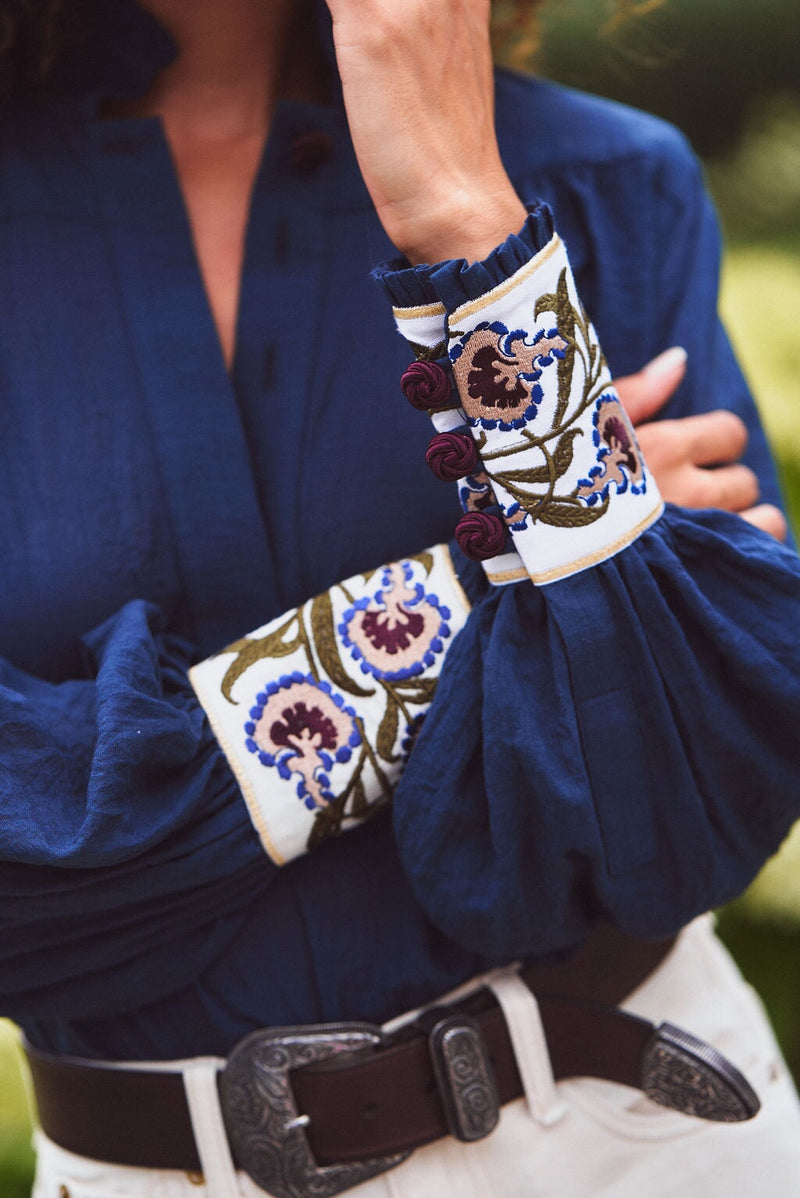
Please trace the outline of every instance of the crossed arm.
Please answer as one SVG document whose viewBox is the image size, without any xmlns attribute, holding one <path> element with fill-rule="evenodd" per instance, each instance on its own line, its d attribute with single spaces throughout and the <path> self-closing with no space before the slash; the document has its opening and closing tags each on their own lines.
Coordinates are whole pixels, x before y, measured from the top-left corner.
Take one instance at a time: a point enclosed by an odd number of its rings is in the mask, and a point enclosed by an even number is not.
<svg viewBox="0 0 800 1198">
<path fill-rule="evenodd" d="M 522 224 L 526 212 L 501 162 L 495 131 L 492 57 L 489 36 L 490 0 L 380 0 L 327 0 L 332 15 L 337 56 L 352 137 L 363 176 L 380 218 L 391 240 L 413 264 L 450 258 L 481 259 Z M 637 374 L 618 381 L 619 392 L 636 426 L 643 451 L 665 499 L 687 507 L 714 507 L 733 512 L 782 540 L 787 534 L 785 518 L 776 506 L 760 504 L 757 476 L 739 461 L 747 442 L 747 430 L 741 418 L 722 410 L 671 421 L 652 421 L 682 381 L 686 356 L 669 350 Z"/>
<path fill-rule="evenodd" d="M 686 360 L 682 350 L 669 350 L 636 374 L 616 381 L 616 387 L 635 425 L 641 448 L 665 500 L 690 508 L 715 508 L 739 514 L 750 523 L 780 540 L 786 540 L 788 530 L 784 514 L 775 505 L 759 503 L 759 483 L 755 473 L 739 461 L 747 444 L 748 434 L 744 422 L 734 413 L 721 409 L 676 420 L 657 421 L 653 419 L 678 387 L 685 371 Z"/>
</svg>

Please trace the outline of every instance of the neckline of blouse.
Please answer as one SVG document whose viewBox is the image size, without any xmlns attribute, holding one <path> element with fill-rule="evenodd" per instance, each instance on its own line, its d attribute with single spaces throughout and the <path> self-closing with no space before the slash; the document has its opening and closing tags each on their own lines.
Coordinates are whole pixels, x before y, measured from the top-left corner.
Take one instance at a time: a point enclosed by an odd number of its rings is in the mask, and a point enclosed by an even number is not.
<svg viewBox="0 0 800 1198">
<path fill-rule="evenodd" d="M 91 33 L 66 52 L 53 70 L 46 95 L 58 101 L 66 115 L 77 123 L 128 124 L 133 128 L 141 121 L 151 121 L 150 117 L 107 117 L 103 110 L 109 103 L 134 99 L 148 90 L 157 74 L 173 62 L 178 52 L 174 38 L 155 16 L 141 7 L 137 0 L 103 0 L 89 22 Z M 343 106 L 337 71 L 332 71 L 333 89 L 329 103 L 280 99 L 276 108 L 306 113 L 308 117 L 326 125 Z M 325 55 L 330 63 L 335 63 L 330 15 L 323 0 L 314 0 L 316 18 Z"/>
</svg>

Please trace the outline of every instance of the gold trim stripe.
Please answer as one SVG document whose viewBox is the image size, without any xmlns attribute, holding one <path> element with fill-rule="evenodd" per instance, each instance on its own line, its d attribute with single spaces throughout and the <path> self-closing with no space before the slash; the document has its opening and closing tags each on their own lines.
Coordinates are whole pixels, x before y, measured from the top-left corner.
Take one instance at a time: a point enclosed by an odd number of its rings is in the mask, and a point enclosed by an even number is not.
<svg viewBox="0 0 800 1198">
<path fill-rule="evenodd" d="M 443 303 L 439 302 L 429 304 L 416 307 L 405 307 L 403 308 L 393 307 L 392 311 L 394 316 L 397 321 L 418 319 L 419 318 L 437 316 L 444 316 L 446 311 Z"/>
<path fill-rule="evenodd" d="M 516 567 L 516 568 L 491 574 L 486 570 L 486 575 L 490 583 L 496 585 L 530 578 L 528 572 L 522 567 Z"/>
<path fill-rule="evenodd" d="M 659 505 L 628 533 L 621 536 L 615 541 L 592 553 L 565 565 L 540 574 L 530 574 L 531 581 L 538 586 L 555 581 L 588 568 L 612 557 L 625 548 L 635 540 L 663 514 L 665 504 L 662 500 Z"/>
<path fill-rule="evenodd" d="M 487 307 L 522 284 L 559 250 L 564 245 L 558 235 L 554 234 L 550 242 L 533 258 L 508 279 L 480 297 L 459 307 L 449 317 L 450 327 L 457 327 L 460 322 Z"/>
</svg>

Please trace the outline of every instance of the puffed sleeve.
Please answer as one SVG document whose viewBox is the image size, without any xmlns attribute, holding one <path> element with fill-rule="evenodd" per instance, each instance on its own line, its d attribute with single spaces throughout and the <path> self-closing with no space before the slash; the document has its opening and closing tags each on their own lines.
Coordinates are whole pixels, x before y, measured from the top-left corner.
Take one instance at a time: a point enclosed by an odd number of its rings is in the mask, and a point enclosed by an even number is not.
<svg viewBox="0 0 800 1198">
<path fill-rule="evenodd" d="M 269 884 L 273 867 L 260 849 L 239 790 L 186 678 L 192 647 L 166 630 L 163 616 L 152 605 L 132 601 L 86 638 L 86 677 L 53 685 L 0 662 L 0 803 L 2 811 L 2 861 L 0 865 L 0 1011 L 7 1015 L 91 1013 L 94 1001 L 106 1009 L 132 1008 L 180 986 L 220 952 L 253 896 Z"/>
<path fill-rule="evenodd" d="M 415 406 L 431 409 L 437 429 L 428 456 L 435 470 L 446 455 L 441 436 L 472 439 L 480 458 L 459 486 L 465 511 L 455 535 L 468 554 L 488 558 L 485 571 L 455 554 L 474 610 L 443 664 L 436 697 L 396 791 L 394 813 L 398 846 L 417 898 L 437 925 L 457 942 L 494 958 L 537 954 L 574 945 L 601 915 L 644 938 L 671 934 L 697 914 L 739 894 L 800 813 L 800 762 L 796 734 L 800 719 L 800 565 L 795 553 L 730 514 L 664 507 L 612 385 L 593 329 L 579 302 L 565 251 L 545 211 L 536 211 L 519 237 L 512 237 L 485 262 L 378 272 L 395 305 L 397 322 L 419 357 L 403 385 Z M 446 320 L 447 341 L 437 343 L 437 323 Z M 441 382 L 449 368 L 455 385 L 449 395 Z M 509 541 L 495 543 L 500 524 Z"/>
</svg>

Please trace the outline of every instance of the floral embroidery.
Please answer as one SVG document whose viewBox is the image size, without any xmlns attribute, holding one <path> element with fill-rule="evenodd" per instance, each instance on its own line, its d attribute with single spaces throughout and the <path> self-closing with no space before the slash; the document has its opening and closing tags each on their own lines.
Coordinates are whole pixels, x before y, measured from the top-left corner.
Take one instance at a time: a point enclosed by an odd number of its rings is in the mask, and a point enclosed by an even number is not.
<svg viewBox="0 0 800 1198">
<path fill-rule="evenodd" d="M 459 498 L 462 509 L 465 513 L 483 510 L 488 507 L 496 505 L 496 499 L 486 472 L 482 470 L 477 473 L 461 479 L 459 483 Z"/>
<path fill-rule="evenodd" d="M 277 864 L 282 864 L 371 816 L 387 804 L 432 700 L 446 649 L 465 622 L 470 605 L 457 580 L 447 546 L 440 546 L 342 582 L 238 641 L 190 670 L 191 681 L 240 784 L 262 845 Z"/>
<path fill-rule="evenodd" d="M 334 761 L 341 763 L 349 761 L 353 749 L 361 743 L 361 735 L 355 722 L 355 712 L 327 683 L 296 671 L 268 684 L 250 711 L 250 720 L 245 724 L 246 748 L 257 755 L 262 765 L 276 767 L 281 777 L 288 781 L 293 773 L 301 776 L 296 792 L 310 810 L 324 807 L 334 800 L 326 770 L 330 770 Z"/>
<path fill-rule="evenodd" d="M 612 380 L 596 334 L 577 293 L 564 246 L 556 234 L 513 274 L 482 294 L 465 296 L 465 302 L 447 313 L 448 355 L 462 410 L 429 411 L 438 435 L 428 452 L 435 470 L 442 460 L 449 475 L 452 456 L 442 437 L 460 433 L 459 418 L 462 412 L 478 450 L 479 462 L 457 481 L 463 515 L 455 534 L 461 550 L 484 561 L 499 550 L 503 560 L 486 569 L 490 583 L 501 586 L 527 576 L 537 585 L 550 584 L 617 554 L 657 520 L 664 508 L 654 480 L 648 477 L 633 432 L 614 396 Z M 419 353 L 441 365 L 440 344 L 426 348 L 437 335 L 440 304 L 429 308 L 396 312 L 398 326 Z"/>
<path fill-rule="evenodd" d="M 538 523 L 561 528 L 587 526 L 605 514 L 608 504 L 608 487 L 584 496 L 579 486 L 594 487 L 591 478 L 571 487 L 559 485 L 573 470 L 576 440 L 584 435 L 581 419 L 607 389 L 607 367 L 585 312 L 572 302 L 566 268 L 560 274 L 556 291 L 540 296 L 535 305 L 535 320 L 544 312 L 555 312 L 558 329 L 540 330 L 528 344 L 522 331 L 507 335 L 544 355 L 532 355 L 530 376 L 556 361 L 557 367 L 550 391 L 553 408 L 545 428 L 521 427 L 518 443 L 493 449 L 486 443 L 491 431 L 478 434 L 478 446 L 489 479 L 499 499 L 505 522 L 512 532 L 521 532 Z M 577 383 L 576 361 L 583 365 L 583 380 Z M 479 328 L 486 330 L 499 327 L 484 323 Z"/>
<path fill-rule="evenodd" d="M 382 572 L 381 587 L 374 595 L 362 598 L 346 611 L 339 628 L 343 643 L 364 672 L 385 680 L 401 680 L 421 674 L 443 650 L 443 641 L 450 637 L 450 610 L 439 603 L 437 596 L 426 593 L 421 583 L 414 583 L 412 565 L 407 561 L 386 566 Z"/>
<path fill-rule="evenodd" d="M 557 360 L 563 359 L 569 344 L 560 334 L 558 329 L 539 330 L 529 342 L 525 330 L 509 331 L 503 323 L 483 321 L 451 346 L 450 356 L 464 411 L 471 426 L 504 431 L 521 428 L 535 416 L 543 395 L 540 379 L 543 370 Z"/>
<path fill-rule="evenodd" d="M 632 425 L 618 398 L 611 392 L 598 399 L 593 418 L 594 430 L 593 434 L 594 444 L 599 447 L 597 458 L 599 464 L 590 469 L 588 478 L 580 481 L 577 494 L 591 506 L 606 497 L 611 483 L 615 484 L 617 493 L 625 493 L 630 482 L 632 494 L 644 494 L 646 490 L 646 478 L 642 459 Z"/>
</svg>

